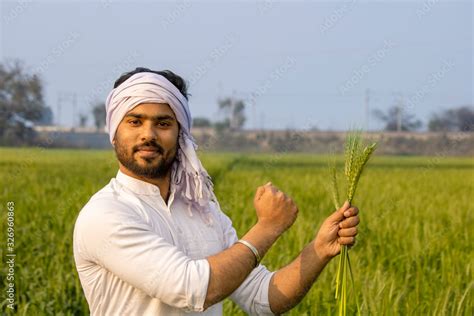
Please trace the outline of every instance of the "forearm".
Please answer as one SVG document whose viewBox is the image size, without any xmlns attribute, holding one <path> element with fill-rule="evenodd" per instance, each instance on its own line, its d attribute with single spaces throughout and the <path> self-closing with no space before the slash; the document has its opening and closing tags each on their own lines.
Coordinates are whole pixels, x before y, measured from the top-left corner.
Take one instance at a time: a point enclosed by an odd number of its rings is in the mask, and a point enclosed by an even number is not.
<svg viewBox="0 0 474 316">
<path fill-rule="evenodd" d="M 256 260 L 254 255 L 251 250 L 244 245 L 238 243 L 224 251 L 207 258 L 210 266 L 210 278 L 206 297 L 204 305 L 204 309 L 222 300 L 234 292 L 243 282 L 255 267 Z M 276 240 L 280 234 L 265 228 L 258 223 L 249 230 L 249 232 L 241 238 L 246 240 L 256 247 L 261 257 L 265 256 L 264 255 Z"/>
<path fill-rule="evenodd" d="M 280 314 L 289 310 L 299 303 L 309 290 L 319 275 L 330 260 L 330 257 L 323 257 L 316 252 L 313 241 L 305 247 L 297 258 L 289 264 L 275 273 L 270 283 L 269 290 L 269 301 L 271 309 L 275 314 Z"/>
</svg>

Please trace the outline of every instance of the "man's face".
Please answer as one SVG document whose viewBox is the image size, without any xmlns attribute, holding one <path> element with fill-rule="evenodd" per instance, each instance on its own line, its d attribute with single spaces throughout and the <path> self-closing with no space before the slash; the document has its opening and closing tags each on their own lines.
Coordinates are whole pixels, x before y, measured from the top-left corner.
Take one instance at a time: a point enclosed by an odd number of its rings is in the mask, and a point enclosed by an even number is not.
<svg viewBox="0 0 474 316">
<path fill-rule="evenodd" d="M 114 143 L 116 155 L 121 164 L 127 169 L 136 175 L 148 178 L 161 178 L 165 176 L 170 169 L 176 157 L 178 142 L 179 126 L 174 113 L 171 109 L 168 104 L 149 103 L 145 103 L 137 106 L 126 114 L 119 125 L 115 135 Z"/>
</svg>

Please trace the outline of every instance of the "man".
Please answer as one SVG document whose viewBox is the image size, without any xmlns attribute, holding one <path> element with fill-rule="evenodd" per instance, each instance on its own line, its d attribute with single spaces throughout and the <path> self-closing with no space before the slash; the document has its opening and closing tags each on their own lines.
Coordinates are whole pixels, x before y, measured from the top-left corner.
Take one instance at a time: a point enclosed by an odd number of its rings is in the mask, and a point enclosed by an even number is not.
<svg viewBox="0 0 474 316">
<path fill-rule="evenodd" d="M 106 101 L 106 125 L 119 162 L 119 170 L 115 179 L 94 195 L 81 211 L 76 221 L 74 233 L 74 256 L 81 283 L 92 315 L 179 315 L 202 312 L 207 315 L 222 315 L 222 299 L 230 297 L 248 313 L 254 315 L 280 314 L 294 307 L 304 296 L 330 259 L 339 253 L 341 245 L 353 245 L 357 234 L 358 210 L 347 203 L 325 220 L 313 241 L 305 247 L 294 261 L 274 273 L 258 263 L 272 245 L 295 221 L 299 209 L 293 201 L 269 182 L 256 190 L 254 203 L 258 222 L 239 240 L 229 218 L 221 211 L 213 190 L 212 181 L 196 155 L 196 146 L 190 132 L 192 119 L 188 108 L 186 85 L 182 78 L 169 71 L 158 72 L 141 67 L 118 78 Z"/>
</svg>

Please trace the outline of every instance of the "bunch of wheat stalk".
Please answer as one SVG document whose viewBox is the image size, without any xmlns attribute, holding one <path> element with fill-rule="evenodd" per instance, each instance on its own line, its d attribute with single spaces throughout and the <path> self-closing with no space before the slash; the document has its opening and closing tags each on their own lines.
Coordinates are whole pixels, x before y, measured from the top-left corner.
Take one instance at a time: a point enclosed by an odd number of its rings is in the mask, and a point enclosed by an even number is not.
<svg viewBox="0 0 474 316">
<path fill-rule="evenodd" d="M 348 134 L 345 144 L 345 161 L 344 172 L 346 187 L 347 201 L 351 203 L 355 194 L 358 183 L 363 170 L 370 157 L 376 148 L 377 144 L 373 143 L 364 147 L 364 143 L 360 131 L 355 131 Z M 347 290 L 348 278 L 350 277 L 354 292 L 354 284 L 352 270 L 350 263 L 348 248 L 346 245 L 342 245 L 336 279 L 336 291 L 335 295 L 338 307 L 338 315 L 346 315 L 347 309 Z M 330 167 L 331 175 L 331 190 L 332 196 L 336 209 L 340 209 L 338 183 L 336 163 L 334 161 Z M 360 316 L 360 306 L 356 297 L 357 311 Z"/>
</svg>

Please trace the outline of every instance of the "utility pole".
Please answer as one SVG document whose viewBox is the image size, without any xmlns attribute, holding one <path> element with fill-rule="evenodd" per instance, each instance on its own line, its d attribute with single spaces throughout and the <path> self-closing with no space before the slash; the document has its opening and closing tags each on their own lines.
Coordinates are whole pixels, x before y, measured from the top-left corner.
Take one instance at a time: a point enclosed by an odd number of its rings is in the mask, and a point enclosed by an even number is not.
<svg viewBox="0 0 474 316">
<path fill-rule="evenodd" d="M 235 130 L 236 129 L 235 112 L 235 104 L 236 92 L 237 91 L 233 90 L 231 100 L 231 106 L 230 123 L 230 128 L 231 130 Z"/>
<path fill-rule="evenodd" d="M 61 95 L 58 95 L 57 100 L 57 110 L 56 125 L 59 126 L 60 126 L 61 109 L 62 105 L 62 99 Z"/>
<path fill-rule="evenodd" d="M 402 128 L 402 119 L 403 101 L 403 97 L 404 96 L 400 95 L 397 107 L 397 132 L 401 132 Z"/>
<path fill-rule="evenodd" d="M 72 127 L 76 127 L 76 119 L 77 99 L 77 95 L 76 93 L 66 92 L 60 91 L 58 94 L 58 102 L 57 106 L 58 110 L 58 117 L 57 122 L 58 126 L 60 123 L 60 119 L 62 107 L 65 101 L 70 103 L 68 104 L 72 104 Z"/>
<path fill-rule="evenodd" d="M 370 97 L 370 89 L 367 88 L 365 91 L 365 125 L 366 132 L 369 131 L 369 127 L 370 111 L 369 107 Z"/>
<path fill-rule="evenodd" d="M 252 111 L 253 121 L 254 129 L 257 130 L 258 128 L 257 118 L 256 103 L 254 100 L 252 103 Z"/>
<path fill-rule="evenodd" d="M 76 116 L 77 104 L 77 94 L 75 93 L 73 93 L 72 96 L 73 113 L 73 117 L 72 119 L 73 123 L 73 127 L 76 127 L 77 125 L 76 123 L 77 119 L 76 121 L 77 114 Z"/>
</svg>

